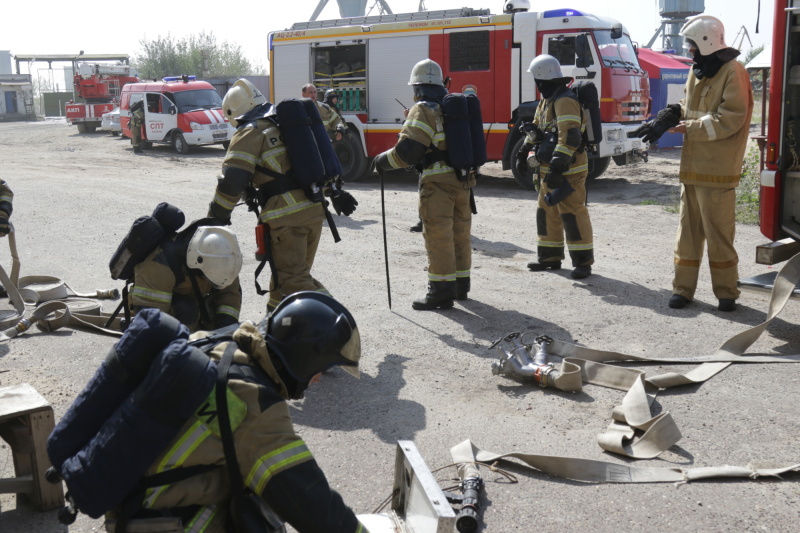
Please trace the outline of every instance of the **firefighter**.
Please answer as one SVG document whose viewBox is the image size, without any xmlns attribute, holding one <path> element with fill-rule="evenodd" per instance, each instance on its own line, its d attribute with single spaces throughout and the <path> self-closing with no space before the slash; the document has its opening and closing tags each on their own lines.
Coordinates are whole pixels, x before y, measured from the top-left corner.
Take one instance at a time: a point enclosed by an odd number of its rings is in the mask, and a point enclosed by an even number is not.
<svg viewBox="0 0 800 533">
<path fill-rule="evenodd" d="M 170 314 L 186 325 L 192 332 L 201 329 L 211 330 L 238 323 L 242 299 L 242 293 L 238 277 L 242 264 L 242 257 L 236 237 L 228 228 L 201 225 L 205 220 L 194 224 L 159 247 L 134 268 L 134 284 L 128 295 L 128 302 L 131 312 L 135 313 L 144 308 L 156 308 Z"/>
<path fill-rule="evenodd" d="M 539 188 L 536 216 L 538 260 L 527 265 L 531 271 L 559 270 L 564 259 L 564 240 L 574 268 L 571 274 L 572 279 L 584 279 L 591 274 L 594 261 L 592 227 L 586 203 L 586 181 L 588 173 L 588 157 L 583 147 L 583 133 L 587 123 L 576 96 L 567 86 L 571 79 L 562 75 L 560 64 L 553 56 L 542 54 L 533 59 L 528 70 L 533 76 L 541 97 L 532 124 L 522 125 L 528 139 L 518 154 L 518 170 L 524 172 L 538 165 L 538 179 L 543 183 Z"/>
<path fill-rule="evenodd" d="M 328 89 L 325 94 L 326 102 L 318 102 L 317 97 L 318 92 L 314 84 L 305 84 L 301 90 L 301 95 L 305 98 L 309 98 L 315 101 L 324 125 L 332 140 L 341 141 L 346 131 L 346 127 L 342 119 L 335 108 L 330 106 L 327 102 L 328 94 L 333 89 Z M 338 93 L 335 93 L 336 98 L 338 101 Z"/>
<path fill-rule="evenodd" d="M 230 223 L 231 212 L 248 189 L 253 190 L 260 208 L 259 219 L 262 224 L 268 225 L 272 262 L 277 279 L 273 279 L 267 309 L 271 312 L 283 298 L 297 291 L 315 291 L 327 294 L 327 289 L 311 273 L 325 217 L 322 203 L 310 200 L 304 191 L 287 175 L 292 167 L 278 126 L 267 118 L 272 106 L 251 82 L 240 78 L 223 98 L 223 110 L 230 121 L 237 128 L 223 163 L 223 176 L 219 181 L 208 214 L 224 223 Z M 340 195 L 331 199 L 337 209 L 347 216 L 354 212 L 357 203 L 350 193 L 342 191 Z"/>
<path fill-rule="evenodd" d="M 138 101 L 130 109 L 130 123 L 129 128 L 131 132 L 131 142 L 134 153 L 142 153 L 142 148 L 143 144 L 142 128 L 144 124 L 144 114 L 143 110 L 144 104 L 143 100 Z"/>
<path fill-rule="evenodd" d="M 454 168 L 435 155 L 447 150 L 441 101 L 447 93 L 441 67 L 429 58 L 417 63 L 412 69 L 409 84 L 413 87 L 415 104 L 411 108 L 403 125 L 396 146 L 376 156 L 375 164 L 379 171 L 408 168 L 415 165 L 420 173 L 419 199 L 419 213 L 423 223 L 423 232 L 428 260 L 428 291 L 424 298 L 413 301 L 412 308 L 418 310 L 450 309 L 455 300 L 466 300 L 470 287 L 471 251 L 471 226 L 470 189 L 475 186 L 475 174 L 470 174 L 465 182 L 460 181 Z"/>
<path fill-rule="evenodd" d="M 639 128 L 636 134 L 653 143 L 667 130 L 684 134 L 679 174 L 681 185 L 680 219 L 675 242 L 673 292 L 668 304 L 670 308 L 681 309 L 693 300 L 706 241 L 713 292 L 718 300 L 718 310 L 726 312 L 734 311 L 740 292 L 737 287 L 738 271 L 738 255 L 734 247 L 736 188 L 739 182 L 747 143 L 753 106 L 752 88 L 746 69 L 735 59 L 741 52 L 727 46 L 724 39 L 724 26 L 720 20 L 712 16 L 702 15 L 690 19 L 679 32 L 694 60 L 685 85 L 685 98 L 661 111 L 654 120 Z"/>
<path fill-rule="evenodd" d="M 292 426 L 287 400 L 302 399 L 306 388 L 319 380 L 322 372 L 337 365 L 357 379 L 361 352 L 359 331 L 351 313 L 331 297 L 313 292 L 299 292 L 283 300 L 262 327 L 245 321 L 232 335 L 232 342 L 226 339 L 209 350 L 211 359 L 219 361 L 227 349 L 235 349 L 227 383 L 228 410 L 239 480 L 245 487 L 246 497 L 261 498 L 279 518 L 275 526 L 285 521 L 301 532 L 357 533 L 366 531 L 338 493 L 332 489 L 310 450 Z M 167 533 L 190 531 L 217 533 L 233 531 L 278 531 L 260 521 L 251 529 L 233 526 L 243 515 L 241 506 L 231 505 L 233 476 L 228 475 L 230 456 L 226 451 L 218 429 L 221 425 L 213 406 L 202 405 L 147 471 L 148 476 L 168 470 L 179 475 L 181 469 L 201 468 L 205 465 L 216 465 L 209 471 L 143 493 L 142 509 L 128 518 L 132 531 L 140 519 L 170 516 L 182 517 L 182 525 L 152 530 Z M 106 526 L 110 532 L 120 511 L 107 514 Z M 207 335 L 200 332 L 191 339 L 202 339 Z"/>
<path fill-rule="evenodd" d="M 13 208 L 13 193 L 5 180 L 0 179 L 0 237 L 6 237 L 11 230 L 11 226 L 9 221 Z M 0 297 L 6 297 L 8 294 L 5 288 L 0 284 Z"/>
</svg>

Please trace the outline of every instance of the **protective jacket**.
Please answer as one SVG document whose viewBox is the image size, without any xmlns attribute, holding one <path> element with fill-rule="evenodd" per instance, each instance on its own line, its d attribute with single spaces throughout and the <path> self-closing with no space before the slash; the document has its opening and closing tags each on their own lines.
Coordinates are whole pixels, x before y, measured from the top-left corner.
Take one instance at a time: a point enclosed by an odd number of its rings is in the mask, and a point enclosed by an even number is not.
<svg viewBox="0 0 800 533">
<path fill-rule="evenodd" d="M 0 217 L 4 212 L 7 219 L 11 216 L 13 209 L 13 193 L 5 180 L 0 180 Z"/>
<path fill-rule="evenodd" d="M 338 131 L 343 132 L 345 127 L 342 119 L 338 113 L 330 106 L 324 102 L 315 101 L 320 115 L 326 130 L 330 134 L 334 134 Z"/>
<path fill-rule="evenodd" d="M 574 192 L 555 205 L 549 205 L 545 200 L 546 193 L 553 192 L 543 184 L 539 190 L 536 221 L 537 229 L 537 255 L 540 263 L 560 261 L 564 259 L 564 243 L 565 239 L 573 266 L 588 266 L 594 263 L 592 228 L 588 210 L 585 204 L 586 196 L 585 182 L 588 172 L 588 156 L 582 148 L 582 133 L 586 127 L 586 117 L 582 115 L 580 105 L 574 93 L 564 86 L 558 88 L 550 98 L 542 98 L 539 103 L 533 121 L 544 134 L 544 140 L 536 146 L 533 155 L 540 164 L 539 175 L 542 181 L 551 170 L 559 170 Z M 535 143 L 531 133 L 527 142 Z"/>
<path fill-rule="evenodd" d="M 168 313 L 186 325 L 192 332 L 201 329 L 215 329 L 239 322 L 239 317 L 242 299 L 242 292 L 238 278 L 230 285 L 222 289 L 215 289 L 208 280 L 201 276 L 195 276 L 200 299 L 194 289 L 188 268 L 186 266 L 186 250 L 188 243 L 173 238 L 155 250 L 134 268 L 134 284 L 128 295 L 129 304 L 133 313 L 143 308 L 155 308 Z M 207 318 L 210 323 L 205 323 L 204 314 Z"/>
<path fill-rule="evenodd" d="M 144 123 L 144 113 L 140 107 L 131 114 L 129 128 L 131 132 L 131 141 L 134 148 L 140 147 L 142 136 L 142 127 Z"/>
<path fill-rule="evenodd" d="M 209 215 L 228 222 L 233 209 L 251 186 L 257 190 L 260 209 L 259 220 L 270 227 L 270 240 L 274 265 L 277 271 L 277 283 L 272 282 L 268 307 L 273 308 L 287 295 L 304 290 L 327 292 L 323 285 L 312 277 L 311 272 L 319 241 L 325 216 L 322 204 L 309 200 L 302 188 L 296 188 L 290 181 L 268 175 L 264 169 L 286 175 L 292 171 L 286 147 L 282 139 L 280 129 L 269 119 L 258 119 L 239 128 L 232 139 L 223 164 L 223 178 L 219 181 L 214 198 L 210 206 Z"/>
<path fill-rule="evenodd" d="M 738 186 L 743 159 L 748 139 L 750 120 L 754 104 L 750 80 L 745 68 L 737 60 L 728 60 L 713 77 L 697 78 L 691 69 L 685 87 L 685 98 L 680 102 L 683 120 L 686 127 L 680 165 L 680 182 L 686 184 L 725 188 Z"/>
<path fill-rule="evenodd" d="M 447 146 L 444 130 L 444 116 L 438 103 L 422 101 L 415 104 L 410 110 L 401 130 L 397 144 L 386 153 L 386 160 L 392 168 L 400 169 L 415 166 L 420 173 L 420 192 L 419 213 L 423 223 L 423 230 L 428 258 L 428 277 L 430 282 L 447 282 L 470 278 L 471 260 L 471 227 L 470 190 L 477 183 L 473 174 L 465 181 L 460 181 L 455 170 L 439 157 L 429 157 L 434 152 L 430 146 L 435 146 L 439 151 L 446 152 Z"/>
<path fill-rule="evenodd" d="M 237 459 L 242 478 L 247 488 L 260 497 L 284 520 L 301 532 L 352 533 L 366 531 L 338 493 L 331 489 L 325 477 L 305 443 L 294 431 L 286 401 L 288 397 L 287 388 L 271 361 L 264 339 L 252 324 L 246 322 L 235 331 L 232 340 L 217 345 L 208 355 L 217 362 L 229 346 L 236 346 L 229 375 L 227 391 L 228 407 Z M 211 533 L 226 532 L 225 525 L 231 491 L 220 434 L 215 395 L 213 391 L 184 426 L 179 434 L 147 471 L 148 476 L 173 469 L 210 465 L 219 466 L 202 474 L 167 485 L 148 489 L 144 492 L 142 502 L 145 511 L 138 516 L 147 516 L 147 511 L 167 510 L 184 518 L 184 531 Z M 208 332 L 200 332 L 191 339 L 205 338 Z"/>
</svg>

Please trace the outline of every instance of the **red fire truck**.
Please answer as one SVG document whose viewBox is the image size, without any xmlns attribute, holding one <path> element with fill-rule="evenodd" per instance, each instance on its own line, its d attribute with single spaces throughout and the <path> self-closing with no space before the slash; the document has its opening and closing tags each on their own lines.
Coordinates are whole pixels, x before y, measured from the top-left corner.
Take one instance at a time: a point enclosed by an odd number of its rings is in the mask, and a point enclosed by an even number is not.
<svg viewBox="0 0 800 533">
<path fill-rule="evenodd" d="M 112 111 L 117 105 L 121 92 L 121 88 L 126 84 L 140 81 L 135 71 L 130 65 L 121 63 L 109 64 L 73 61 L 74 75 L 73 79 L 75 96 L 81 102 L 70 102 L 65 106 L 67 122 L 72 125 L 76 125 L 79 133 L 90 133 L 95 131 L 101 124 L 103 114 Z"/>
<path fill-rule="evenodd" d="M 649 114 L 650 100 L 648 75 L 638 62 L 635 48 L 625 28 L 617 21 L 572 9 L 557 9 L 539 12 L 517 11 L 496 15 L 486 10 L 464 9 L 422 12 L 297 23 L 291 29 L 269 33 L 271 101 L 300 97 L 301 87 L 310 81 L 320 89 L 334 88 L 340 93 L 339 108 L 349 129 L 344 142 L 333 143 L 343 165 L 345 179 L 360 179 L 368 169 L 369 159 L 394 145 L 404 119 L 403 106 L 411 104 L 412 93 L 407 84 L 412 66 L 425 57 L 437 61 L 450 79 L 450 91 L 477 94 L 481 101 L 489 160 L 500 161 L 523 187 L 532 188 L 531 177 L 518 175 L 513 160 L 524 140 L 517 128 L 523 118 L 532 119 L 538 97 L 534 82 L 527 69 L 534 57 L 545 52 L 559 59 L 565 76 L 594 82 L 600 94 L 603 136 L 598 153 L 590 155 L 590 178 L 603 174 L 612 159 L 618 166 L 643 160 L 647 146 L 639 139 L 627 137 Z"/>
</svg>

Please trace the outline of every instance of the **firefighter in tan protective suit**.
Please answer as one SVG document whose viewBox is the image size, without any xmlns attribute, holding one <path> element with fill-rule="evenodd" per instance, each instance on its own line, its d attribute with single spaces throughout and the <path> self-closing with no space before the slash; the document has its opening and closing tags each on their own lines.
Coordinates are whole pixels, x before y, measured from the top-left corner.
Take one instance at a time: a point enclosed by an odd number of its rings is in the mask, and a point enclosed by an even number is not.
<svg viewBox="0 0 800 533">
<path fill-rule="evenodd" d="M 543 183 L 539 190 L 536 216 L 538 261 L 527 264 L 530 271 L 559 270 L 564 256 L 564 240 L 574 268 L 571 274 L 572 279 L 583 279 L 591 274 L 594 261 L 592 227 L 586 202 L 586 182 L 588 171 L 588 157 L 582 145 L 586 122 L 576 95 L 566 86 L 571 79 L 562 75 L 559 62 L 552 56 L 544 54 L 533 59 L 529 69 L 542 96 L 532 124 L 522 125 L 528 139 L 517 156 L 518 171 L 527 172 L 527 167 L 538 168 L 538 176 Z"/>
<path fill-rule="evenodd" d="M 718 309 L 725 312 L 734 311 L 740 292 L 737 287 L 738 271 L 738 256 L 734 246 L 736 189 L 740 179 L 753 107 L 753 98 L 750 80 L 745 68 L 735 59 L 740 52 L 725 45 L 723 23 L 715 17 L 700 15 L 689 20 L 680 31 L 695 62 L 686 82 L 684 100 L 662 110 L 655 119 L 639 128 L 637 134 L 652 143 L 667 130 L 685 134 L 681 156 L 680 171 L 681 192 L 680 221 L 675 241 L 673 292 L 668 305 L 679 310 L 693 300 L 706 241 L 713 292 L 718 300 Z"/>
<path fill-rule="evenodd" d="M 307 84 L 302 87 L 301 93 L 303 97 L 312 99 L 316 104 L 326 130 L 333 140 L 339 141 L 343 138 L 346 128 L 342 119 L 336 110 L 326 102 L 321 102 L 317 100 L 317 96 L 318 92 L 316 88 L 313 84 Z M 329 93 L 326 90 L 326 95 Z M 338 93 L 336 97 L 338 100 Z"/>
<path fill-rule="evenodd" d="M 435 155 L 447 150 L 441 101 L 447 93 L 441 68 L 436 62 L 426 58 L 412 68 L 409 84 L 413 87 L 415 103 L 410 110 L 401 130 L 397 145 L 376 157 L 375 164 L 379 171 L 399 169 L 415 166 L 420 173 L 419 208 L 428 260 L 428 291 L 425 297 L 413 302 L 412 307 L 418 310 L 450 309 L 455 300 L 466 300 L 470 287 L 470 273 L 472 257 L 470 191 L 475 185 L 475 175 L 470 173 L 465 181 L 460 181 L 454 168 Z"/>
<path fill-rule="evenodd" d="M 242 299 L 242 293 L 238 277 L 242 264 L 242 257 L 236 237 L 228 228 L 200 225 L 204 221 L 200 221 L 160 246 L 134 268 L 134 284 L 128 295 L 128 303 L 133 314 L 144 308 L 156 308 L 175 317 L 192 331 L 215 329 L 238 323 Z"/>
<path fill-rule="evenodd" d="M 232 350 L 232 364 L 228 372 L 227 397 L 233 447 L 238 468 L 229 474 L 229 455 L 224 448 L 216 407 L 208 402 L 201 406 L 147 471 L 147 476 L 183 469 L 197 469 L 207 465 L 217 465 L 197 475 L 142 492 L 141 508 L 126 517 L 130 531 L 145 525 L 147 516 L 153 529 L 138 529 L 134 531 L 223 533 L 233 531 L 280 531 L 281 522 L 289 522 L 298 532 L 367 533 L 366 529 L 330 485 L 306 444 L 294 430 L 286 400 L 302 399 L 307 386 L 319 380 L 321 372 L 337 366 L 359 378 L 360 336 L 354 319 L 346 308 L 329 296 L 310 292 L 299 292 L 283 300 L 262 328 L 245 321 L 233 334 L 231 339 L 211 339 L 205 331 L 191 337 L 216 344 L 208 355 L 219 362 L 227 350 Z M 236 494 L 234 473 L 249 495 L 269 505 L 269 522 L 259 518 L 255 529 L 234 528 L 232 522 L 242 519 L 234 500 L 233 513 L 229 512 L 232 495 Z M 106 528 L 111 533 L 120 514 L 119 510 L 106 515 Z"/>
<path fill-rule="evenodd" d="M 272 279 L 267 311 L 272 311 L 284 297 L 299 291 L 315 291 L 328 294 L 327 289 L 311 275 L 325 216 L 322 204 L 309 199 L 303 189 L 287 174 L 292 166 L 278 126 L 269 117 L 272 106 L 251 82 L 240 78 L 223 98 L 223 110 L 230 121 L 237 128 L 223 163 L 223 175 L 218 184 L 207 214 L 225 223 L 230 223 L 231 211 L 250 188 L 260 208 L 259 221 L 269 227 L 269 242 L 273 266 L 277 279 Z M 337 211 L 349 217 L 355 210 L 357 203 L 350 193 L 342 191 L 340 195 L 331 199 Z"/>
<path fill-rule="evenodd" d="M 0 237 L 5 237 L 9 233 L 11 228 L 9 220 L 13 210 L 13 193 L 8 185 L 6 181 L 0 179 Z"/>
</svg>

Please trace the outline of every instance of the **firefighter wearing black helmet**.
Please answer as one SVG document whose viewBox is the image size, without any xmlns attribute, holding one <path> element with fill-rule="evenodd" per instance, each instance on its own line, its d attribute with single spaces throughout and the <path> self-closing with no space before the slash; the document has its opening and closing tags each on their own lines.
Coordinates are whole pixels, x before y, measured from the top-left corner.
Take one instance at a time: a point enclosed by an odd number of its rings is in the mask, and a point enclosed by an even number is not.
<svg viewBox="0 0 800 533">
<path fill-rule="evenodd" d="M 281 521 L 287 522 L 298 531 L 322 531 L 336 533 L 356 533 L 366 531 L 338 493 L 332 489 L 305 442 L 294 430 L 286 401 L 302 398 L 307 387 L 319 380 L 323 371 L 336 366 L 359 378 L 360 337 L 354 318 L 346 308 L 331 297 L 313 292 L 301 292 L 284 299 L 271 316 L 258 327 L 246 321 L 227 339 L 213 340 L 207 332 L 199 332 L 190 338 L 199 342 L 217 343 L 208 355 L 219 362 L 227 350 L 233 353 L 227 384 L 228 409 L 236 458 L 246 493 L 265 502 Z M 132 517 L 131 526 L 146 517 L 152 525 L 154 520 L 178 520 L 177 525 L 157 530 L 168 533 L 191 531 L 214 533 L 245 530 L 233 525 L 241 517 L 230 511 L 230 501 L 233 493 L 214 404 L 205 403 L 199 409 L 146 472 L 148 477 L 168 470 L 217 465 L 211 470 L 143 493 L 142 509 Z M 107 516 L 107 527 L 111 527 L 119 512 Z M 261 525 L 259 531 L 274 531 Z"/>
</svg>

